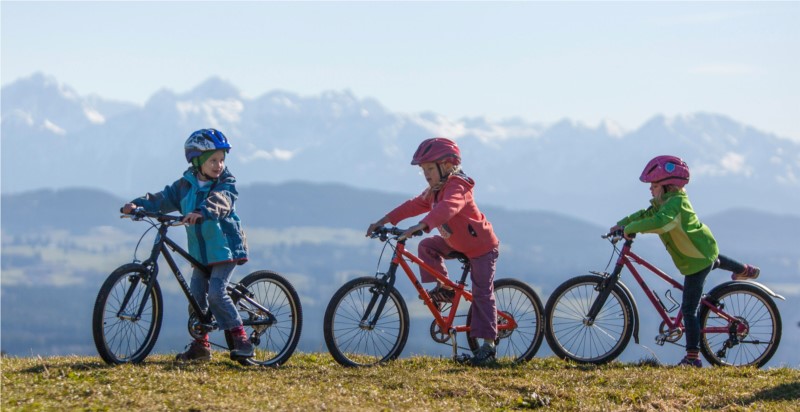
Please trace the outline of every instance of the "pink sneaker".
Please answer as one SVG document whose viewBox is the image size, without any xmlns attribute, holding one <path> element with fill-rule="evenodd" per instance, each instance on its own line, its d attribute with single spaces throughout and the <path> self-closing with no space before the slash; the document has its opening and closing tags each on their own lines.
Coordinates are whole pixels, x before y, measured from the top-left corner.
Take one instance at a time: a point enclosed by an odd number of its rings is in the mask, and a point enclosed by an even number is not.
<svg viewBox="0 0 800 412">
<path fill-rule="evenodd" d="M 745 270 L 739 273 L 732 274 L 731 279 L 734 280 L 753 280 L 759 277 L 760 269 L 757 267 L 749 265 L 745 265 Z"/>
</svg>

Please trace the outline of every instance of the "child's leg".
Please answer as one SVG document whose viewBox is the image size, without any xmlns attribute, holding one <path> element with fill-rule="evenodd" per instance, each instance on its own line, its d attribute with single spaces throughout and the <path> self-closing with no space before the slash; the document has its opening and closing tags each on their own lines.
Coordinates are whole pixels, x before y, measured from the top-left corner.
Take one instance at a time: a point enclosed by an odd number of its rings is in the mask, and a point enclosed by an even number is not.
<svg viewBox="0 0 800 412">
<path fill-rule="evenodd" d="M 705 281 L 713 266 L 710 266 L 697 273 L 685 276 L 683 296 L 681 309 L 683 316 L 683 321 L 685 329 L 687 358 L 694 359 L 698 359 L 700 334 L 700 325 L 697 316 L 700 300 L 702 296 Z"/>
<path fill-rule="evenodd" d="M 735 273 L 740 273 L 745 270 L 745 265 L 739 262 L 724 255 L 719 254 L 718 258 L 719 262 L 719 268 L 728 271 Z"/>
<path fill-rule="evenodd" d="M 731 271 L 733 280 L 752 280 L 758 278 L 761 270 L 757 267 L 741 263 L 724 255 L 720 254 L 717 259 L 719 263 L 718 267 L 724 270 Z"/>
<path fill-rule="evenodd" d="M 418 254 L 421 260 L 425 263 L 446 276 L 448 272 L 444 262 L 444 257 L 455 251 L 445 241 L 441 236 L 433 236 L 422 240 L 418 246 Z M 432 282 L 437 280 L 433 275 L 424 270 L 420 266 L 420 274 L 422 283 Z"/>
<path fill-rule="evenodd" d="M 220 329 L 227 330 L 243 325 L 241 319 L 230 297 L 226 291 L 226 287 L 237 264 L 229 261 L 229 263 L 222 263 L 212 266 L 212 270 L 208 288 L 208 300 L 213 313 Z"/>
<path fill-rule="evenodd" d="M 470 328 L 470 336 L 473 338 L 487 339 L 492 341 L 496 339 L 497 335 L 497 317 L 495 299 L 493 284 L 496 264 L 499 254 L 498 249 L 492 251 L 479 257 L 470 260 L 472 268 L 471 276 L 473 301 L 471 308 L 472 314 Z"/>
</svg>

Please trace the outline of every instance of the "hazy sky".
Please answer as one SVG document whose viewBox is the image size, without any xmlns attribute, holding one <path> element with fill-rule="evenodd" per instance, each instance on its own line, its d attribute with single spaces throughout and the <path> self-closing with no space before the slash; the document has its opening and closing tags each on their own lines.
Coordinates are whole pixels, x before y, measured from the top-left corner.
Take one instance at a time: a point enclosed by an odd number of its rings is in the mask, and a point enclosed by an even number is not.
<svg viewBox="0 0 800 412">
<path fill-rule="evenodd" d="M 279 88 L 305 96 L 349 88 L 358 98 L 374 97 L 393 112 L 434 111 L 455 119 L 467 116 L 486 116 L 496 120 L 516 116 L 532 122 L 552 122 L 568 117 L 593 126 L 603 119 L 613 120 L 627 129 L 635 129 L 655 114 L 675 115 L 701 111 L 723 114 L 766 131 L 800 141 L 800 2 L 623 3 L 461 2 L 169 2 L 0 2 L 2 86 L 40 70 L 75 89 L 81 95 L 95 93 L 105 98 L 142 103 L 162 87 L 184 93 L 214 74 L 230 82 L 251 98 Z"/>
</svg>

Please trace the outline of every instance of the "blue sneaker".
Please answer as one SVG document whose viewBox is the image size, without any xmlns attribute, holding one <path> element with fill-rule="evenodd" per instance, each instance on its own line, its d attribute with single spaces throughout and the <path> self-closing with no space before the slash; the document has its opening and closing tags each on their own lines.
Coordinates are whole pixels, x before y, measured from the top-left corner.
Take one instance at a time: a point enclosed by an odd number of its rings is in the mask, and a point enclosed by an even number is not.
<svg viewBox="0 0 800 412">
<path fill-rule="evenodd" d="M 702 368 L 703 365 L 701 360 L 699 359 L 689 359 L 688 357 L 684 357 L 677 365 L 677 366 L 682 367 L 686 366 L 693 367 Z"/>
</svg>

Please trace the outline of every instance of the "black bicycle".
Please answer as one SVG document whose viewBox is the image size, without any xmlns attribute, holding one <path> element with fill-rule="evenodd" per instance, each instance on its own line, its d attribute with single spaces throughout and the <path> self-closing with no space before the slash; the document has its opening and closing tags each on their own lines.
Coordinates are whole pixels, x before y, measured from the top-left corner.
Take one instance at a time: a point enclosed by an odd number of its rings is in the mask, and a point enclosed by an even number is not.
<svg viewBox="0 0 800 412">
<path fill-rule="evenodd" d="M 210 269 L 198 262 L 166 235 L 170 227 L 183 225 L 181 216 L 147 212 L 140 207 L 130 214 L 124 214 L 120 217 L 149 223 L 151 228 L 157 228 L 157 233 L 149 258 L 120 266 L 110 274 L 99 291 L 94 307 L 92 323 L 94 341 L 100 357 L 108 364 L 140 363 L 147 357 L 156 343 L 163 319 L 163 297 L 158 281 L 158 257 L 162 256 L 170 268 L 189 302 L 188 330 L 192 337 L 199 338 L 219 328 L 210 310 L 203 311 L 191 293 L 188 285 L 169 249 L 181 256 L 194 267 L 210 275 Z M 229 283 L 227 291 L 238 310 L 249 338 L 256 349 L 253 358 L 236 359 L 244 365 L 279 366 L 291 357 L 298 343 L 302 327 L 302 309 L 297 293 L 291 284 L 279 274 L 268 270 L 260 270 L 247 275 L 238 283 Z M 233 348 L 233 338 L 226 331 L 225 336 L 228 351 Z"/>
</svg>

